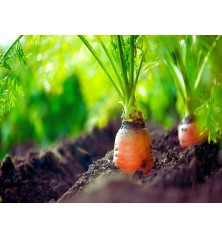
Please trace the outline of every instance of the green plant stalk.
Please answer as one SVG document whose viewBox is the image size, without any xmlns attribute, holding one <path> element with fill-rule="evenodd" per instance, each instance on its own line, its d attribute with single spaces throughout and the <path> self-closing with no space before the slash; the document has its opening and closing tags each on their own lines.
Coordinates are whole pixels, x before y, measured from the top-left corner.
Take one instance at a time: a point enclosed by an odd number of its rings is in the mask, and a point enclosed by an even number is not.
<svg viewBox="0 0 222 239">
<path fill-rule="evenodd" d="M 125 102 L 128 102 L 129 101 L 130 93 L 129 83 L 127 77 L 127 72 L 125 63 L 124 58 L 123 50 L 120 36 L 118 34 L 117 36 L 118 46 L 120 59 L 121 63 L 121 69 L 125 84 L 126 98 Z"/>
<path fill-rule="evenodd" d="M 122 46 L 121 37 L 117 35 L 119 54 L 121 62 L 122 73 L 125 81 L 126 91 L 126 98 L 124 106 L 125 118 L 126 121 L 132 121 L 141 120 L 141 114 L 139 114 L 139 111 L 136 104 L 135 92 L 137 85 L 138 78 L 141 70 L 143 61 L 145 54 L 143 55 L 135 80 L 134 79 L 134 62 L 135 55 L 134 40 L 134 36 L 130 36 L 130 59 L 129 76 L 129 80 L 128 82 L 126 63 L 125 65 L 123 50 Z"/>
<path fill-rule="evenodd" d="M 141 72 L 142 66 L 143 60 L 144 62 L 145 53 L 144 53 L 140 62 L 138 70 L 134 80 L 135 70 L 134 63 L 135 65 L 135 55 L 134 36 L 130 36 L 130 62 L 128 67 L 124 58 L 123 45 L 124 42 L 121 36 L 117 35 L 115 38 L 117 41 L 117 46 L 118 51 L 113 54 L 107 48 L 105 44 L 101 38 L 97 37 L 113 69 L 115 73 L 116 79 L 112 78 L 108 70 L 103 63 L 101 59 L 93 48 L 87 40 L 83 36 L 79 36 L 80 38 L 95 58 L 111 81 L 116 90 L 119 90 L 121 98 L 123 104 L 124 112 L 124 116 L 123 120 L 128 121 L 136 121 L 140 122 L 144 120 L 142 114 L 142 112 L 138 110 L 136 103 L 135 92 L 140 72 Z M 120 70 L 122 74 L 119 74 L 118 70 Z M 127 76 L 129 73 L 129 81 Z"/>
<path fill-rule="evenodd" d="M 167 64 L 173 76 L 175 84 L 180 96 L 182 97 L 184 103 L 185 109 L 185 115 L 192 115 L 194 112 L 194 104 L 195 98 L 192 93 L 191 87 L 189 83 L 189 79 L 187 73 L 186 68 L 182 59 L 177 51 L 176 55 L 179 68 L 176 66 L 172 60 L 171 56 L 167 53 L 165 57 Z"/>
<path fill-rule="evenodd" d="M 185 89 L 187 93 L 187 98 L 185 102 L 186 110 L 186 114 L 187 114 L 191 115 L 194 114 L 195 108 L 195 103 L 196 99 L 193 95 L 193 93 L 190 88 L 188 79 L 187 74 L 184 74 L 185 78 L 184 77 Z M 217 44 L 218 40 L 219 40 L 220 36 L 217 36 L 216 40 L 212 45 L 204 59 L 199 71 L 198 72 L 197 79 L 196 77 L 195 84 L 193 90 L 193 91 L 196 90 L 200 82 L 200 81 L 204 68 L 205 67 L 211 53 Z M 183 72 L 186 73 L 186 72 L 187 71 Z"/>
<path fill-rule="evenodd" d="M 186 110 L 186 114 L 190 114 L 189 115 L 193 114 L 193 99 L 191 87 L 189 81 L 189 79 L 187 73 L 186 68 L 184 64 L 186 63 L 182 60 L 184 56 L 182 54 L 182 58 L 178 57 L 177 56 L 177 60 L 179 64 L 180 71 L 183 77 L 184 86 L 185 94 L 185 100 L 184 102 Z M 180 56 L 178 53 L 178 52 L 176 53 Z M 183 52 L 184 54 L 186 53 L 184 52 Z"/>
<path fill-rule="evenodd" d="M 144 52 L 139 65 L 138 72 L 137 72 L 135 80 L 132 85 L 132 88 L 129 100 L 127 103 L 127 105 L 125 107 L 125 112 L 127 120 L 129 117 L 130 119 L 130 113 L 134 110 L 137 115 L 137 117 L 140 119 L 138 120 L 143 120 L 143 118 L 141 119 L 141 115 L 138 115 L 139 111 L 137 108 L 136 103 L 135 92 L 136 90 L 139 77 L 141 71 L 145 56 L 146 52 L 146 51 Z M 135 49 L 131 48 L 131 57 L 132 55 L 132 50 L 134 53 L 134 50 Z M 134 75 L 134 72 L 133 73 Z"/>
<path fill-rule="evenodd" d="M 213 44 L 211 48 L 208 52 L 208 53 L 204 59 L 203 64 L 202 64 L 199 72 L 198 73 L 197 80 L 196 78 L 194 89 L 196 89 L 198 87 L 201 77 L 202 74 L 205 66 L 208 60 L 211 53 L 216 46 L 218 41 L 220 37 L 220 35 L 216 37 L 216 40 Z"/>
<path fill-rule="evenodd" d="M 185 114 L 188 115 L 192 115 L 194 112 L 194 108 L 193 103 L 194 105 L 194 99 L 189 83 L 188 77 L 185 73 L 185 77 L 183 77 L 185 86 L 186 96 L 184 104 L 185 104 Z"/>
<path fill-rule="evenodd" d="M 126 91 L 125 90 L 125 86 L 124 88 L 123 82 L 119 73 L 116 66 L 112 56 L 107 48 L 105 44 L 101 38 L 100 36 L 96 36 L 97 40 L 98 39 L 102 46 L 104 51 L 106 54 L 110 62 L 115 73 L 117 78 L 122 92 Z"/>
<path fill-rule="evenodd" d="M 134 53 L 135 55 L 134 48 L 134 36 L 131 36 L 130 39 L 130 87 L 132 87 L 134 82 Z"/>
<path fill-rule="evenodd" d="M 79 37 L 90 51 L 100 65 L 110 80 L 116 90 L 122 101 L 123 103 L 124 101 L 124 97 L 118 86 L 111 76 L 103 63 L 95 51 L 86 39 L 81 35 L 79 35 Z"/>
<path fill-rule="evenodd" d="M 182 75 L 181 74 L 181 73 L 177 67 L 173 62 L 171 56 L 170 57 L 169 53 L 166 53 L 165 57 L 165 61 L 167 65 L 168 66 L 170 71 L 173 76 L 174 81 L 177 89 L 183 100 L 185 103 L 186 97 L 186 92 L 184 90 L 184 86 L 182 85 L 183 79 Z"/>
<path fill-rule="evenodd" d="M 185 115 L 189 115 L 192 114 L 193 110 L 190 106 L 190 102 L 191 103 L 193 102 L 189 100 L 192 98 L 189 98 L 190 96 L 185 85 L 185 83 L 183 87 L 181 81 L 182 80 L 184 82 L 184 79 L 182 75 L 177 75 L 179 74 L 175 69 L 176 65 L 175 67 L 174 63 L 168 61 L 167 63 L 173 77 L 175 84 L 180 96 L 181 96 L 184 103 L 185 109 Z M 179 77 L 180 78 L 182 79 L 180 81 Z M 178 70 L 179 72 L 179 69 Z"/>
</svg>

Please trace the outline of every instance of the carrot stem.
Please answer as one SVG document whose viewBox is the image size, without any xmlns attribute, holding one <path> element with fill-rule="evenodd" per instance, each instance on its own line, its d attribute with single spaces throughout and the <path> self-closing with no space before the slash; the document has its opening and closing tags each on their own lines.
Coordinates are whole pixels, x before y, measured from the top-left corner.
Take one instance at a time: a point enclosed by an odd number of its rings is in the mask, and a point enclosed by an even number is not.
<svg viewBox="0 0 222 239">
<path fill-rule="evenodd" d="M 130 38 L 130 55 L 131 53 L 130 58 L 130 79 L 131 87 L 133 86 L 134 80 L 134 38 L 133 34 Z"/>
<path fill-rule="evenodd" d="M 109 51 L 104 42 L 101 38 L 100 36 L 96 36 L 96 37 L 99 41 L 101 43 L 102 47 L 108 58 L 111 64 L 116 76 L 120 86 L 122 92 L 124 92 L 125 89 L 120 75 L 118 71 L 112 56 Z"/>
<path fill-rule="evenodd" d="M 102 61 L 99 57 L 96 52 L 92 47 L 88 41 L 86 40 L 84 36 L 80 35 L 78 35 L 79 37 L 86 46 L 90 51 L 100 65 L 110 80 L 116 90 L 122 101 L 124 101 L 124 97 L 121 91 L 115 81 L 114 81 L 109 73 L 109 72 L 105 66 Z"/>
<path fill-rule="evenodd" d="M 202 73 L 207 62 L 211 53 L 217 44 L 220 37 L 220 35 L 216 37 L 216 40 L 213 44 L 211 48 L 208 52 L 204 59 L 200 69 L 198 73 L 198 75 L 196 79 L 194 89 L 196 89 L 199 84 L 201 77 Z"/>
<path fill-rule="evenodd" d="M 128 84 L 127 73 L 124 57 L 122 45 L 121 39 L 119 35 L 117 35 L 118 48 L 119 52 L 120 59 L 121 63 L 121 68 L 125 84 L 126 96 L 126 102 L 128 101 L 129 97 L 129 91 Z"/>
</svg>

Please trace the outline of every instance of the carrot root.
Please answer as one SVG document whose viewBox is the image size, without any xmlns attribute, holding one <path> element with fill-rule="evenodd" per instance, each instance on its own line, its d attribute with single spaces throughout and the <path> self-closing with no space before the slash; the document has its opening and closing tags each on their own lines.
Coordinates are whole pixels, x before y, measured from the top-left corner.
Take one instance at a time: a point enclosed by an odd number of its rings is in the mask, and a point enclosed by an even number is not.
<svg viewBox="0 0 222 239">
<path fill-rule="evenodd" d="M 116 165 L 119 169 L 127 174 L 131 175 L 137 170 L 141 170 L 145 176 L 152 170 L 153 164 L 152 156 L 151 141 L 149 133 L 146 127 L 139 127 L 133 128 L 135 127 L 122 126 L 119 130 L 116 136 L 114 147 L 114 155 L 113 159 Z"/>
<path fill-rule="evenodd" d="M 208 132 L 203 133 L 205 134 L 200 134 L 197 123 L 191 117 L 191 120 L 187 122 L 186 120 L 183 120 L 178 127 L 178 137 L 181 148 L 185 149 L 192 145 L 200 142 L 208 137 Z"/>
</svg>

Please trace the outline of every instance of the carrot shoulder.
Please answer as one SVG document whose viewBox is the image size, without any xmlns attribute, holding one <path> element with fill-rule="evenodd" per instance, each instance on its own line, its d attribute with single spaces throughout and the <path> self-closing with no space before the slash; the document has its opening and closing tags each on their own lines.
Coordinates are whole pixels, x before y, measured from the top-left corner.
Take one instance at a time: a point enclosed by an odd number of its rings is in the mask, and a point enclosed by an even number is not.
<svg viewBox="0 0 222 239">
<path fill-rule="evenodd" d="M 149 133 L 146 127 L 134 127 L 127 125 L 123 125 L 119 130 L 116 136 L 114 148 L 114 161 L 117 167 L 118 167 L 124 172 L 130 175 L 134 173 L 137 170 L 141 170 L 145 176 L 150 172 L 153 166 L 152 154 L 151 147 L 151 141 Z"/>
</svg>

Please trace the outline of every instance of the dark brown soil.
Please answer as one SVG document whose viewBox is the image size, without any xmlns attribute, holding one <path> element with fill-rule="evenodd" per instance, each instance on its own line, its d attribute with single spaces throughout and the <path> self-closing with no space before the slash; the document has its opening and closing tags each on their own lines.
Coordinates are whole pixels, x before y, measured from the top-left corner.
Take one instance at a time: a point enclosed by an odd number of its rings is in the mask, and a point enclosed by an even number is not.
<svg viewBox="0 0 222 239">
<path fill-rule="evenodd" d="M 4 160 L 0 169 L 0 194 L 2 202 L 222 202 L 222 169 L 220 169 L 222 164 L 222 154 L 217 144 L 209 144 L 206 142 L 192 146 L 184 151 L 179 147 L 177 137 L 177 127 L 172 128 L 170 131 L 166 131 L 162 128 L 158 126 L 149 127 L 153 146 L 154 164 L 154 168 L 148 176 L 144 177 L 140 171 L 135 172 L 133 176 L 128 176 L 120 172 L 114 165 L 112 161 L 114 140 L 116 132 L 120 126 L 120 122 L 113 122 L 103 129 L 96 129 L 90 134 L 79 138 L 73 141 L 68 140 L 60 143 L 56 148 L 42 152 L 36 152 L 30 151 L 25 154 L 7 156 Z"/>
<path fill-rule="evenodd" d="M 106 128 L 102 129 L 95 128 L 91 134 L 82 136 L 73 141 L 68 140 L 60 143 L 56 148 L 42 152 L 36 151 L 27 147 L 21 146 L 17 148 L 13 148 L 12 156 L 6 156 L 0 168 L 0 201 L 5 202 L 48 202 L 52 200 L 56 200 L 71 187 L 76 180 L 87 170 L 89 165 L 95 160 L 104 156 L 108 150 L 112 149 L 116 132 L 120 126 L 120 122 L 111 122 Z"/>
</svg>

